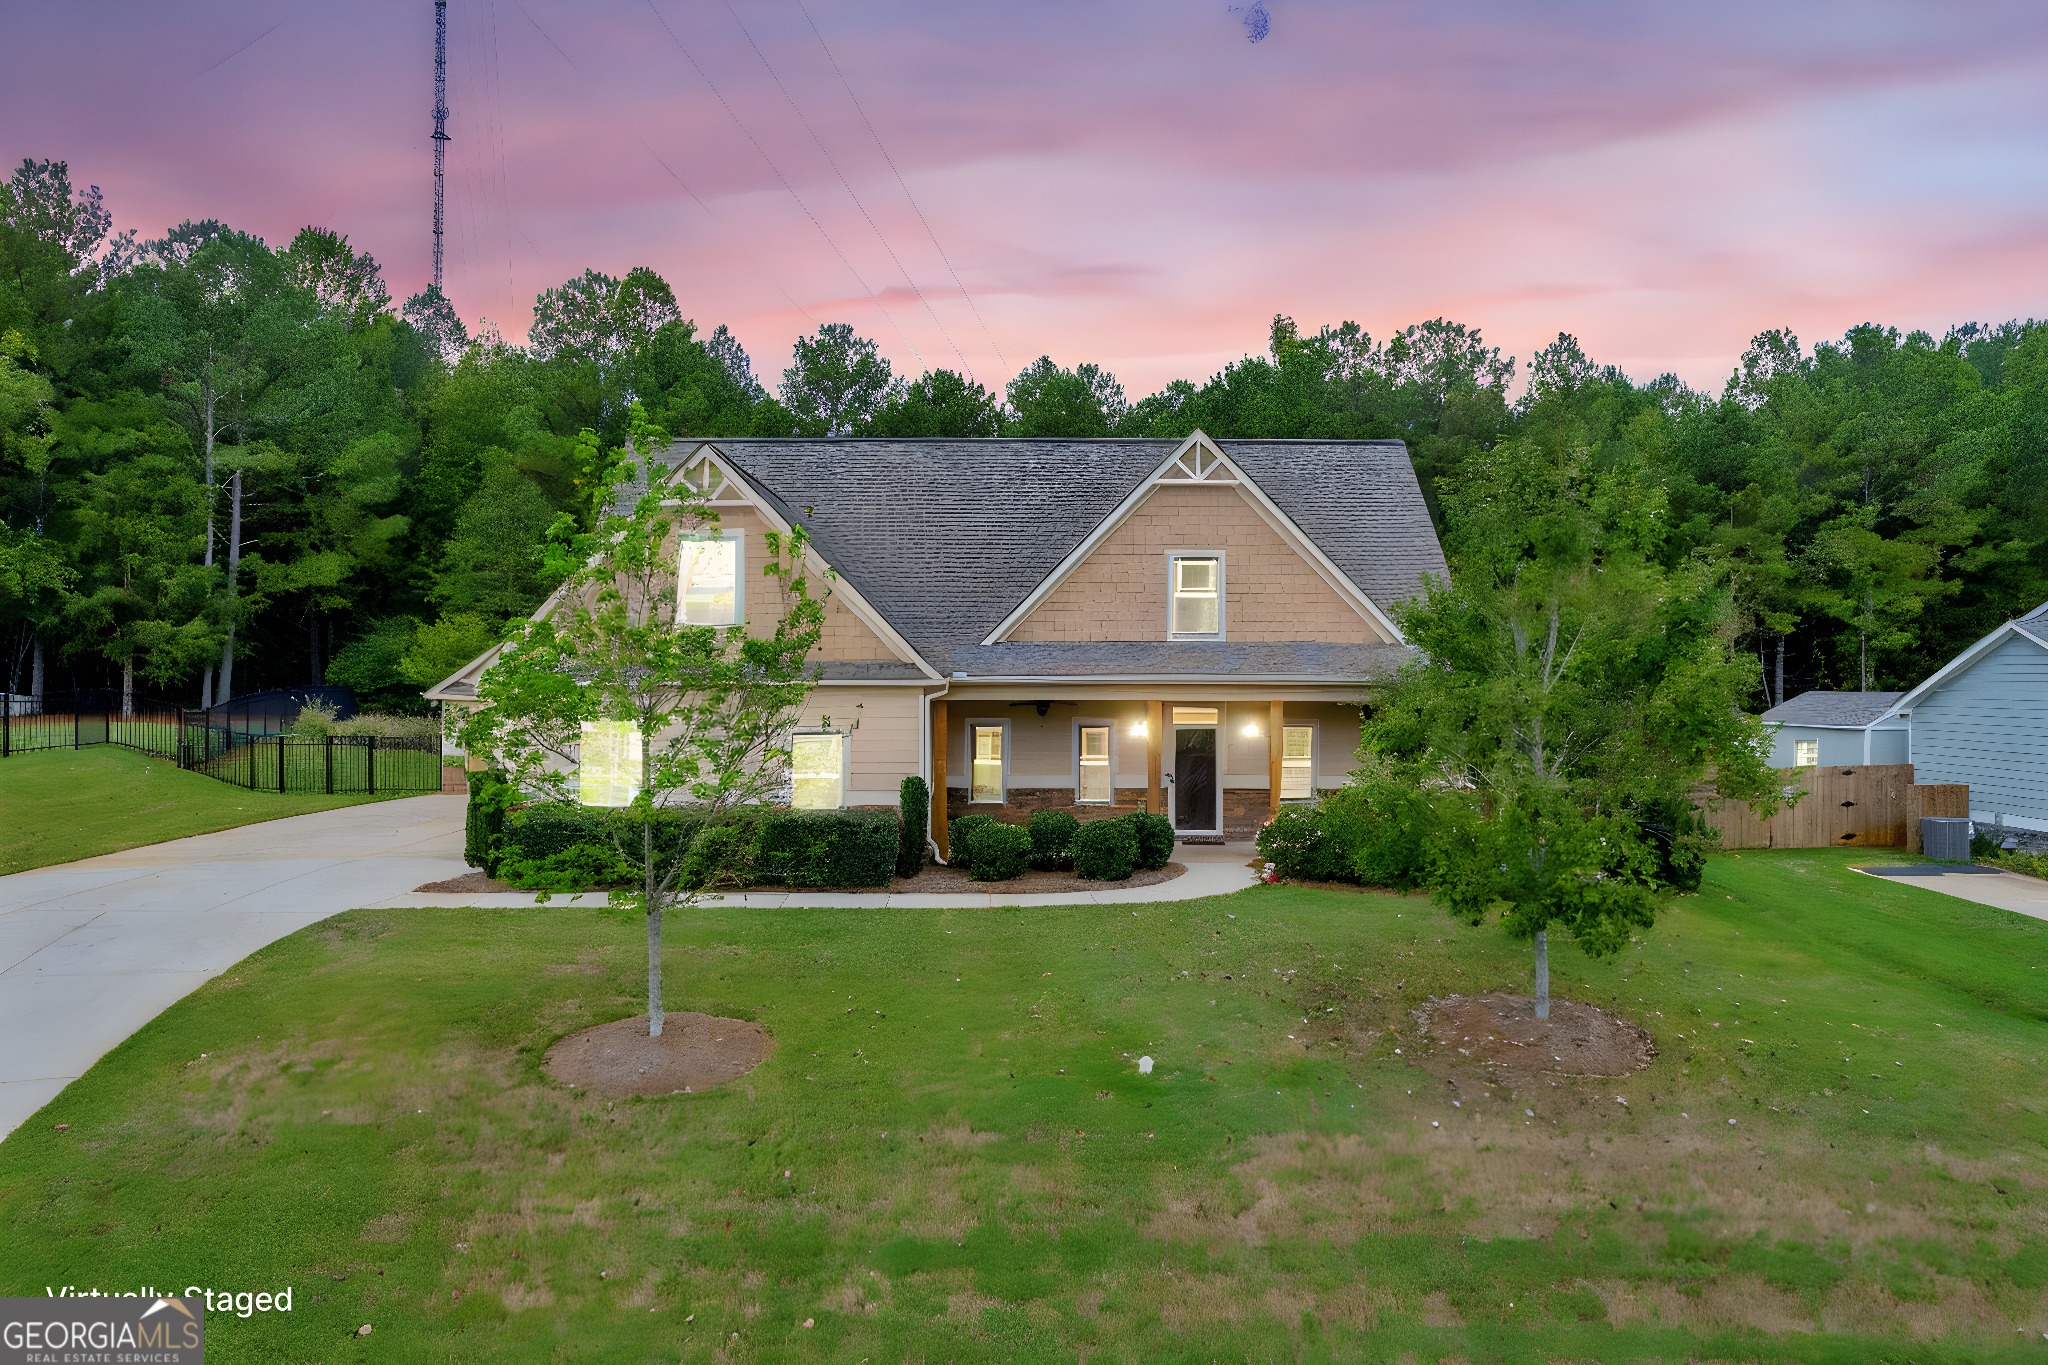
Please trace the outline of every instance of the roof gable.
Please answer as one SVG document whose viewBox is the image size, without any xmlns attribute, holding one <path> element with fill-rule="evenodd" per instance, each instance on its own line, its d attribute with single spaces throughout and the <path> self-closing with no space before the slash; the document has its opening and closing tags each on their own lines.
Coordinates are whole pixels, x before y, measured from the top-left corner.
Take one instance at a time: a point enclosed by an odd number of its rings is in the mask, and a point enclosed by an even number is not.
<svg viewBox="0 0 2048 1365">
<path fill-rule="evenodd" d="M 2048 630 L 2038 618 L 2048 602 L 2019 620 L 2007 621 L 1968 647 L 1917 686 L 1901 696 L 1890 710 L 1894 712 L 1909 711 L 1929 694 L 1960 674 L 1967 671 L 2009 638 L 2022 639 L 2037 647 L 2048 650 Z"/>
</svg>

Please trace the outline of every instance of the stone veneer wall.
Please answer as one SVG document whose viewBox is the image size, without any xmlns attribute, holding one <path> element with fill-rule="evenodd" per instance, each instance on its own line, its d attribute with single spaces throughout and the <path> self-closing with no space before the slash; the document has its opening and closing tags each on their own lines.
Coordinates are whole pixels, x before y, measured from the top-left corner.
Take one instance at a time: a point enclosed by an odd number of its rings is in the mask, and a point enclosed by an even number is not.
<svg viewBox="0 0 2048 1365">
<path fill-rule="evenodd" d="M 1120 816 L 1145 809 L 1146 788 L 1116 788 L 1114 805 L 1074 803 L 1072 788 L 1010 788 L 1005 804 L 970 803 L 966 787 L 949 787 L 947 809 L 949 823 L 967 815 L 985 815 L 1007 824 L 1028 825 L 1032 814 L 1051 809 L 1070 811 L 1081 823 Z M 1223 794 L 1224 836 L 1233 840 L 1250 840 L 1269 816 L 1269 795 L 1264 789 L 1225 789 Z"/>
</svg>

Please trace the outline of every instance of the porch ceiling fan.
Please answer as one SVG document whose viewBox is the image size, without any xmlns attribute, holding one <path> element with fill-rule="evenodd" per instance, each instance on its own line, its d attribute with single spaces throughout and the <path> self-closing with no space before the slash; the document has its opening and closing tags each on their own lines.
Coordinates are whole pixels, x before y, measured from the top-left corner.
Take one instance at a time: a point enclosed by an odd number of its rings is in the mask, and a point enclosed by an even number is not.
<svg viewBox="0 0 2048 1365">
<path fill-rule="evenodd" d="M 1047 716 L 1051 707 L 1055 705 L 1075 706 L 1079 703 L 1065 701 L 1038 700 L 1014 702 L 1007 704 L 1013 707 L 1020 706 L 1034 706 L 1040 718 Z"/>
</svg>

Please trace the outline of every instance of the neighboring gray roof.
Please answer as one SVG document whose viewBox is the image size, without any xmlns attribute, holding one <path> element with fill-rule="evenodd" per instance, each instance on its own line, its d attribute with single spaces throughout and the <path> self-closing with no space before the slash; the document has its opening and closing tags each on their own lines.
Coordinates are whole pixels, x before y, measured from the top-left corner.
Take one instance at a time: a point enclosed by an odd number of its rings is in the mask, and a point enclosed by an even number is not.
<svg viewBox="0 0 2048 1365">
<path fill-rule="evenodd" d="M 790 521 L 808 526 L 819 553 L 928 660 L 983 638 L 1179 446 L 1175 440 L 778 440 L 720 439 L 710 442 Z M 1215 443 L 1383 610 L 1419 591 L 1423 574 L 1448 575 L 1405 445 L 1399 441 L 1224 441 Z M 676 462 L 701 443 L 691 440 L 672 445 L 665 458 Z"/>
<path fill-rule="evenodd" d="M 2023 622 L 2033 622 L 2048 623 L 2048 601 L 2045 601 L 2017 619 Z"/>
<path fill-rule="evenodd" d="M 1416 653 L 1412 646 L 1300 642 L 1102 641 L 1098 642 L 1011 642 L 956 647 L 932 662 L 944 672 L 963 671 L 970 678 L 1005 677 L 1131 677 L 1236 675 L 1251 678 L 1295 678 L 1320 681 L 1365 680 L 1389 676 Z"/>
<path fill-rule="evenodd" d="M 1789 725 L 1825 728 L 1863 728 L 1881 717 L 1905 694 L 1901 692 L 1844 692 L 1808 691 L 1764 712 L 1762 720 Z"/>
</svg>

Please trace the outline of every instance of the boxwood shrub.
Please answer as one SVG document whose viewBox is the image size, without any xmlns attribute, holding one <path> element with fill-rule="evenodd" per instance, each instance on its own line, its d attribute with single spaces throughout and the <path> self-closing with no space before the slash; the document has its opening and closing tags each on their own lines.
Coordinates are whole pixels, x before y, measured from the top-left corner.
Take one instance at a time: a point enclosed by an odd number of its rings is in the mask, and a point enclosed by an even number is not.
<svg viewBox="0 0 2048 1365">
<path fill-rule="evenodd" d="M 903 779 L 899 788 L 899 801 L 901 820 L 896 875 L 903 877 L 916 877 L 922 869 L 925 857 L 929 816 L 929 787 L 921 777 L 911 776 Z"/>
<path fill-rule="evenodd" d="M 798 887 L 864 887 L 887 886 L 895 872 L 899 848 L 900 822 L 894 809 L 861 810 L 769 810 L 756 818 L 753 861 L 759 881 Z"/>
<path fill-rule="evenodd" d="M 1133 872 L 1139 854 L 1139 840 L 1136 827 L 1123 817 L 1081 825 L 1075 833 L 1071 847 L 1075 875 L 1085 879 L 1111 881 L 1127 879 Z"/>
<path fill-rule="evenodd" d="M 1117 818 L 1119 822 L 1128 823 L 1133 832 L 1137 847 L 1135 866 L 1138 870 L 1162 870 L 1171 860 L 1175 847 L 1175 833 L 1171 822 L 1166 816 L 1145 812 L 1132 812 Z"/>
<path fill-rule="evenodd" d="M 971 856 L 970 878 L 979 881 L 999 881 L 1012 879 L 1022 874 L 1032 861 L 1033 845 L 1029 831 L 1019 827 L 990 821 L 985 827 L 976 828 L 969 841 Z"/>
<path fill-rule="evenodd" d="M 969 814 L 949 823 L 949 865 L 971 869 L 973 838 L 978 831 L 997 822 L 989 817 Z"/>
<path fill-rule="evenodd" d="M 1079 824 L 1075 816 L 1064 810 L 1043 810 L 1032 814 L 1027 828 L 1032 842 L 1031 866 L 1039 870 L 1057 870 L 1072 866 L 1070 847 Z"/>
</svg>

